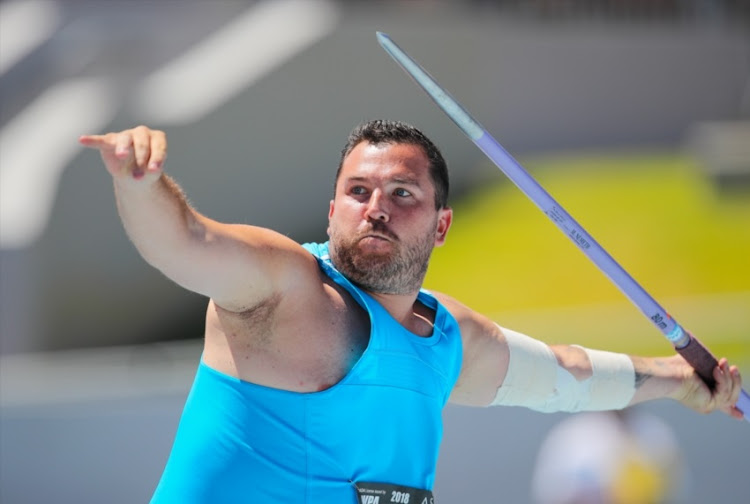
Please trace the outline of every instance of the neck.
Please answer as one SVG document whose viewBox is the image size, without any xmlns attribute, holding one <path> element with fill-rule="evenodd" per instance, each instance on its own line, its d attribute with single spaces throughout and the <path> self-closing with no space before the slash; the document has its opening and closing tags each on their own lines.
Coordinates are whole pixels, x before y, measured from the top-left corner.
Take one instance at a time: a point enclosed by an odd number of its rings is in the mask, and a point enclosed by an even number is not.
<svg viewBox="0 0 750 504">
<path fill-rule="evenodd" d="M 433 316 L 427 308 L 420 305 L 417 301 L 418 291 L 413 293 L 401 295 L 399 294 L 390 294 L 374 293 L 367 291 L 370 295 L 381 304 L 391 316 L 405 328 L 411 332 L 420 336 L 426 337 L 432 335 Z"/>
</svg>

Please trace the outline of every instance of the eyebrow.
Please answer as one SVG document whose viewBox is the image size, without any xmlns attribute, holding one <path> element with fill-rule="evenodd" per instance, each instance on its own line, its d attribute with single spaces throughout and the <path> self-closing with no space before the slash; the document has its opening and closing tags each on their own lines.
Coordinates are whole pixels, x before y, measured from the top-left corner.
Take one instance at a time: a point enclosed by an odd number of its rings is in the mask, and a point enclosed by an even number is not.
<svg viewBox="0 0 750 504">
<path fill-rule="evenodd" d="M 394 183 L 404 185 L 408 185 L 420 188 L 422 186 L 417 178 L 399 176 L 387 180 L 388 183 Z M 345 179 L 348 182 L 365 182 L 369 181 L 369 178 L 360 176 L 352 176 Z"/>
</svg>

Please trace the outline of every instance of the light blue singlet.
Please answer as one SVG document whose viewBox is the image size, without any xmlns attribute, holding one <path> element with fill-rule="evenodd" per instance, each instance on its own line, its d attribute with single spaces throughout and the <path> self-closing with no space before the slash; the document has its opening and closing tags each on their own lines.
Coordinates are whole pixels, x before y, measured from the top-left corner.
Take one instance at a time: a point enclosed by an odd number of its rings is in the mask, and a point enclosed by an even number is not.
<svg viewBox="0 0 750 504">
<path fill-rule="evenodd" d="M 459 329 L 455 320 L 435 298 L 425 291 L 420 292 L 419 301 L 436 311 L 433 335 L 421 338 L 403 328 L 370 296 L 353 285 L 333 267 L 328 257 L 327 244 L 306 244 L 305 248 L 317 257 L 321 270 L 344 288 L 369 312 L 371 327 L 369 344 L 360 359 L 340 382 L 323 392 L 295 393 L 249 383 L 211 369 L 201 361 L 183 412 L 170 457 L 152 500 L 152 504 L 175 503 L 224 503 L 281 504 L 356 503 L 356 482 L 389 483 L 432 490 L 442 430 L 442 411 L 460 370 L 462 351 Z"/>
</svg>

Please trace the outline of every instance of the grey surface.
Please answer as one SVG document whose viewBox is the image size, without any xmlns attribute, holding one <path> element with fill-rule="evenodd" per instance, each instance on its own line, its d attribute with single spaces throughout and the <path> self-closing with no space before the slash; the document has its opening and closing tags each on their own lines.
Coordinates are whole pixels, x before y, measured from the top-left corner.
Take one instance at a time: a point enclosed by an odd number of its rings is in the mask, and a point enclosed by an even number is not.
<svg viewBox="0 0 750 504">
<path fill-rule="evenodd" d="M 564 414 L 545 415 L 519 408 L 503 408 L 483 409 L 448 407 L 445 412 L 446 433 L 440 459 L 435 493 L 441 502 L 452 503 L 476 502 L 490 504 L 531 503 L 530 480 L 539 446 L 549 430 Z M 747 423 L 731 420 L 718 414 L 703 416 L 686 410 L 676 403 L 660 402 L 643 406 L 649 411 L 659 416 L 672 426 L 689 472 L 689 491 L 685 496 L 684 504 L 703 504 L 711 502 L 744 502 L 750 494 L 750 481 L 746 475 L 750 462 L 750 436 Z"/>
<path fill-rule="evenodd" d="M 199 210 L 215 219 L 269 226 L 300 241 L 322 239 L 335 166 L 347 132 L 361 120 L 377 117 L 400 119 L 418 125 L 442 147 L 450 166 L 455 196 L 483 180 L 500 177 L 479 152 L 377 45 L 375 30 L 387 32 L 414 57 L 516 156 L 526 153 L 579 148 L 653 146 L 678 146 L 689 127 L 697 121 L 739 118 L 750 68 L 750 36 L 741 24 L 688 21 L 606 22 L 594 19 L 540 20 L 498 11 L 484 3 L 364 2 L 340 4 L 340 20 L 331 34 L 193 125 L 151 124 L 166 129 L 170 140 L 169 172 L 176 177 Z M 45 233 L 27 248 L 0 250 L 0 354 L 200 337 L 204 300 L 180 289 L 144 264 L 127 239 L 115 211 L 110 182 L 95 153 L 81 150 L 62 175 Z M 102 75 L 115 77 L 119 111 L 106 129 L 115 130 L 144 122 L 134 111 L 132 90 L 154 70 L 244 10 L 239 2 L 113 2 L 62 2 L 66 20 L 51 40 L 2 77 L 3 97 L 0 119 L 4 125 L 23 104 L 58 79 Z M 238 47 L 226 60 L 242 57 L 263 47 Z M 70 131 L 71 142 L 82 132 Z"/>
</svg>

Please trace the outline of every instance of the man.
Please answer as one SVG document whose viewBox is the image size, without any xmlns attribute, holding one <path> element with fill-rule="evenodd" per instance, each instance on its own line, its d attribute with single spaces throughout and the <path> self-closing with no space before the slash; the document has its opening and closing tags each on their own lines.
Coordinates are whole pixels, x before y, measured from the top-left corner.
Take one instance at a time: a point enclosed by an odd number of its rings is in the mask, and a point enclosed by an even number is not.
<svg viewBox="0 0 750 504">
<path fill-rule="evenodd" d="M 164 133 L 142 126 L 117 133 L 81 137 L 82 144 L 99 150 L 107 170 L 113 177 L 118 208 L 127 233 L 146 260 L 183 287 L 208 296 L 204 350 L 169 460 L 152 502 L 337 502 L 430 502 L 442 426 L 440 412 L 447 400 L 466 405 L 520 405 L 542 411 L 616 409 L 651 399 L 671 397 L 700 412 L 719 410 L 741 419 L 735 406 L 741 386 L 739 372 L 722 359 L 715 370 L 717 388 L 710 392 L 681 357 L 639 358 L 569 346 L 551 346 L 499 326 L 448 296 L 420 290 L 432 248 L 443 244 L 452 221 L 446 164 L 437 148 L 417 129 L 398 122 L 372 121 L 353 130 L 343 151 L 329 212 L 328 243 L 300 245 L 269 229 L 215 222 L 192 209 L 176 183 L 162 172 L 168 146 Z"/>
</svg>

